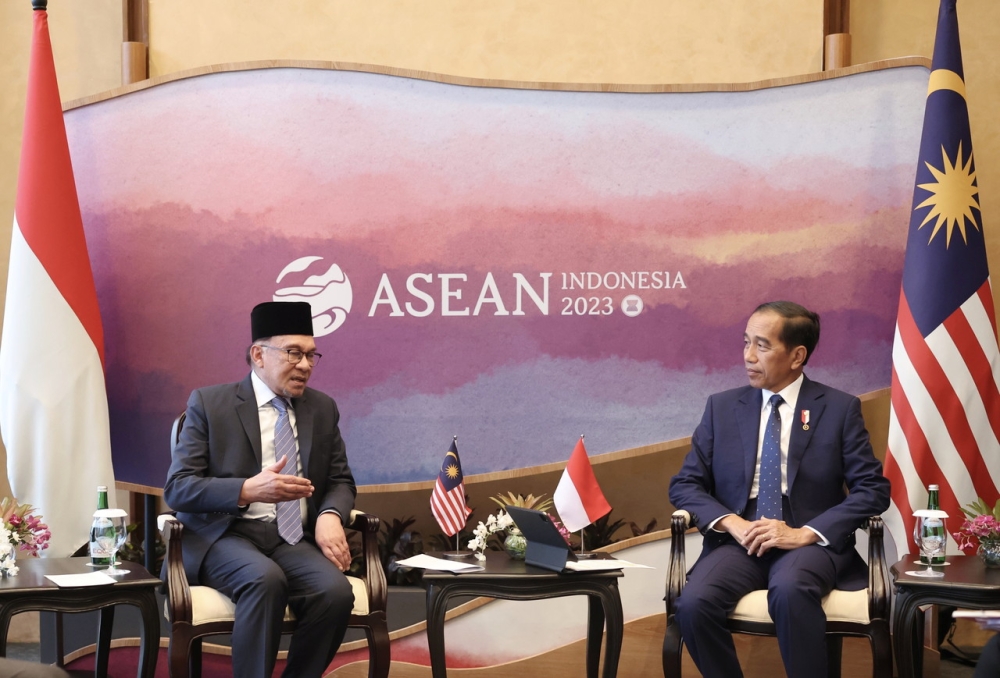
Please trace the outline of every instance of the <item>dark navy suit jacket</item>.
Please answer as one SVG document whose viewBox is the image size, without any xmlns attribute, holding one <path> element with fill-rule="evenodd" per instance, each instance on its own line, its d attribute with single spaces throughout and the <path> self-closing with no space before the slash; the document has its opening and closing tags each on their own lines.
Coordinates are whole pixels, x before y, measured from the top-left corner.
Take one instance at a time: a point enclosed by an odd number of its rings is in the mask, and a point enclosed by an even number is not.
<svg viewBox="0 0 1000 678">
<path fill-rule="evenodd" d="M 837 588 L 860 589 L 867 585 L 867 570 L 854 548 L 854 533 L 868 517 L 881 514 L 889 507 L 889 484 L 874 454 L 863 422 L 859 398 L 805 378 L 795 407 L 787 460 L 787 500 L 791 515 L 784 516 L 785 522 L 794 527 L 810 526 L 827 538 L 837 569 Z M 674 506 L 692 513 L 692 521 L 705 535 L 703 555 L 730 538 L 728 534 L 707 530 L 707 526 L 720 517 L 734 513 L 752 521 L 755 516 L 744 516 L 756 465 L 762 403 L 762 390 L 748 386 L 711 395 L 680 472 L 671 481 L 669 495 Z M 805 409 L 809 412 L 808 430 L 804 427 L 800 416 Z"/>
<path fill-rule="evenodd" d="M 163 497 L 184 526 L 182 541 L 185 570 L 190 582 L 196 584 L 201 564 L 208 549 L 242 513 L 237 505 L 244 480 L 262 471 L 262 457 L 259 415 L 250 375 L 240 382 L 196 389 L 189 398 L 184 425 L 174 452 Z M 312 540 L 317 515 L 328 509 L 336 511 L 346 523 L 353 508 L 356 491 L 339 428 L 339 410 L 331 397 L 308 387 L 302 397 L 290 399 L 295 412 L 297 437 L 303 474 L 314 484 L 314 494 L 307 499 L 306 539 Z"/>
</svg>

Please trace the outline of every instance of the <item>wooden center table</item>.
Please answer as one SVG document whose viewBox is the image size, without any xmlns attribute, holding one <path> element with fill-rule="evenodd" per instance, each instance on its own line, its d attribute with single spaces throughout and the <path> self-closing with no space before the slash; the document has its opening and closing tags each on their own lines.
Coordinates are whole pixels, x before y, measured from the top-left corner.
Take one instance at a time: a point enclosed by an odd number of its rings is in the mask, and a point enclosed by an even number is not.
<svg viewBox="0 0 1000 678">
<path fill-rule="evenodd" d="M 154 678 L 159 642 L 160 621 L 154 590 L 162 583 L 139 564 L 130 562 L 123 563 L 118 567 L 130 570 L 127 574 L 115 576 L 115 584 L 80 587 L 59 587 L 44 575 L 84 574 L 96 571 L 89 564 L 89 558 L 36 558 L 22 557 L 17 560 L 19 575 L 0 578 L 0 656 L 6 656 L 7 635 L 11 618 L 18 613 L 31 610 L 59 612 L 82 612 L 100 610 L 95 668 L 95 676 L 106 678 L 115 604 L 128 604 L 138 607 L 142 618 L 140 655 L 138 678 Z M 59 664 L 63 660 L 60 647 Z"/>
<path fill-rule="evenodd" d="M 513 559 L 504 552 L 486 551 L 486 562 L 471 559 L 460 562 L 478 563 L 486 567 L 482 570 L 459 574 L 430 570 L 424 571 L 422 583 L 427 592 L 427 634 L 433 678 L 446 678 L 444 627 L 448 599 L 457 596 L 482 596 L 512 600 L 532 600 L 585 594 L 588 598 L 588 626 L 586 660 L 586 675 L 590 678 L 597 678 L 605 623 L 607 627 L 603 678 L 616 678 L 623 637 L 623 613 L 618 586 L 621 570 L 586 572 L 558 573 L 528 565 L 523 561 Z"/>
<path fill-rule="evenodd" d="M 934 578 L 906 575 L 906 571 L 923 569 L 927 566 L 914 564 L 918 557 L 911 553 L 892 566 L 891 570 L 897 592 L 893 614 L 892 627 L 898 678 L 915 678 L 922 675 L 922 648 L 920 640 L 920 617 L 918 608 L 924 605 L 935 604 L 977 609 L 1000 609 L 1000 569 L 987 568 L 979 558 L 974 556 L 947 556 L 948 565 L 933 569 L 945 573 L 943 577 Z"/>
</svg>

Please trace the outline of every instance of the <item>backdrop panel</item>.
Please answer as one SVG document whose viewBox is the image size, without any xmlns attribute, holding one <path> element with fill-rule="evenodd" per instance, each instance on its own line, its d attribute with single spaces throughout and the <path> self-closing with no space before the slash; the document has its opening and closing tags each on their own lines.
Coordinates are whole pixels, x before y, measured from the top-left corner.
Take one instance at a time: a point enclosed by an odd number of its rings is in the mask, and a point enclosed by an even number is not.
<svg viewBox="0 0 1000 678">
<path fill-rule="evenodd" d="M 927 73 L 914 66 L 744 93 L 617 93 L 535 91 L 453 85 L 371 73 L 283 68 L 216 73 L 167 83 L 66 112 L 67 126 L 106 333 L 108 385 L 116 477 L 128 482 L 161 487 L 168 466 L 168 429 L 194 387 L 243 378 L 250 307 L 273 297 L 311 300 L 321 360 L 311 383 L 338 399 L 353 469 L 361 484 L 432 480 L 453 433 L 458 435 L 465 472 L 480 473 L 566 460 L 581 432 L 592 455 L 691 435 L 708 393 L 745 383 L 740 340 L 747 315 L 759 301 L 789 297 L 821 312 L 824 336 L 807 372 L 814 378 L 858 394 L 889 385 L 891 344 Z"/>
</svg>

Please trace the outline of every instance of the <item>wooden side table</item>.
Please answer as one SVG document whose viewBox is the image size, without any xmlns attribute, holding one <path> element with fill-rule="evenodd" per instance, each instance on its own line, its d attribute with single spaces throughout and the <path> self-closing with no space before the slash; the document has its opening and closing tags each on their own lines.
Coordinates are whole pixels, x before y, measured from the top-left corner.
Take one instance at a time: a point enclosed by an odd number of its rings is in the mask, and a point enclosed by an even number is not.
<svg viewBox="0 0 1000 678">
<path fill-rule="evenodd" d="M 892 566 L 891 570 L 897 592 L 892 624 L 896 664 L 899 678 L 916 678 L 922 675 L 922 649 L 919 639 L 920 622 L 918 608 L 923 605 L 933 604 L 957 606 L 976 609 L 1000 609 L 1000 569 L 988 569 L 977 556 L 948 556 L 948 566 L 934 568 L 945 573 L 943 578 L 924 578 L 905 575 L 906 570 L 921 570 L 926 566 L 913 564 L 918 557 L 911 553 Z"/>
<path fill-rule="evenodd" d="M 587 678 L 597 678 L 605 623 L 607 627 L 603 678 L 616 678 L 623 637 L 623 613 L 618 586 L 621 570 L 581 573 L 558 573 L 527 565 L 522 561 L 512 559 L 505 553 L 487 551 L 484 570 L 459 574 L 429 570 L 424 572 L 422 583 L 427 592 L 427 634 L 433 678 L 446 678 L 444 627 L 448 599 L 454 596 L 483 596 L 512 600 L 531 600 L 585 594 L 588 598 L 588 624 L 586 670 Z"/>
<path fill-rule="evenodd" d="M 110 645 L 115 604 L 129 604 L 139 608 L 142 620 L 140 652 L 138 678 L 154 678 L 159 642 L 160 621 L 156 603 L 155 589 L 162 583 L 139 564 L 127 562 L 120 566 L 131 571 L 127 574 L 115 577 L 116 583 L 103 586 L 61 588 L 47 579 L 45 575 L 78 574 L 95 571 L 87 565 L 89 558 L 25 558 L 18 559 L 19 575 L 0 579 L 0 656 L 6 656 L 7 635 L 11 618 L 18 613 L 31 610 L 61 612 L 82 612 L 100 610 L 95 676 L 103 678 L 107 676 Z"/>
</svg>

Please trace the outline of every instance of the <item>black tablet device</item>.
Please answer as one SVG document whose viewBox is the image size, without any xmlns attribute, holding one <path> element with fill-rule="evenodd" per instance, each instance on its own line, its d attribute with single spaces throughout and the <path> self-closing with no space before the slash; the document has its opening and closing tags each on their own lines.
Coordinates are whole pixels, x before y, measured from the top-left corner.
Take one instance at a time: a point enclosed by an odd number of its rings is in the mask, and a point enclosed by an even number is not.
<svg viewBox="0 0 1000 678">
<path fill-rule="evenodd" d="M 527 541 L 525 563 L 558 572 L 563 570 L 567 561 L 578 559 L 546 512 L 506 505 L 506 510 Z"/>
</svg>

